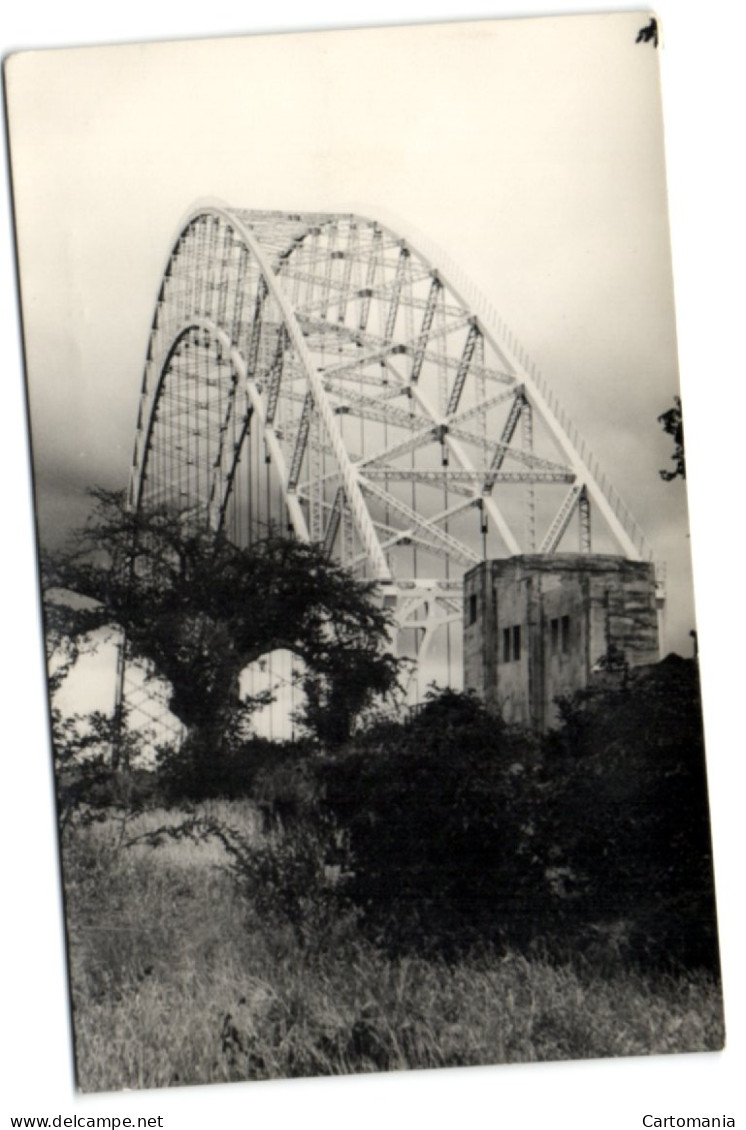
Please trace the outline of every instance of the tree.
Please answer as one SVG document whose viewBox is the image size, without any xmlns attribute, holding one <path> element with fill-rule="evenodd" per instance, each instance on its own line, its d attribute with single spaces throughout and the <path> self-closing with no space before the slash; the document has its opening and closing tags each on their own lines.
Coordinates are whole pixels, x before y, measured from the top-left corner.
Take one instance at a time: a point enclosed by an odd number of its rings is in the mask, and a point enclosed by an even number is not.
<svg viewBox="0 0 746 1130">
<path fill-rule="evenodd" d="M 185 745 L 198 760 L 207 763 L 230 745 L 257 701 L 241 702 L 238 679 L 247 665 L 276 649 L 288 649 L 305 661 L 310 697 L 309 726 L 338 741 L 348 735 L 355 717 L 375 696 L 392 693 L 397 686 L 398 662 L 386 649 L 390 627 L 389 615 L 373 601 L 376 585 L 355 580 L 344 568 L 326 560 L 319 547 L 275 535 L 244 549 L 208 528 L 203 516 L 162 507 L 130 512 L 119 494 L 96 489 L 94 510 L 86 526 L 74 535 L 67 549 L 43 559 L 43 587 L 57 594 L 53 604 L 55 631 L 77 641 L 108 625 L 124 631 L 130 653 L 145 662 L 171 686 L 170 708 L 188 730 Z M 335 713 L 334 725 L 323 726 L 323 707 Z M 75 595 L 61 604 L 60 591 Z"/>
<path fill-rule="evenodd" d="M 680 476 L 684 480 L 686 476 L 682 408 L 680 399 L 677 395 L 674 399 L 674 406 L 657 418 L 665 433 L 673 437 L 675 445 L 674 452 L 671 458 L 675 463 L 675 471 L 660 470 L 660 477 L 666 481 L 670 481 Z"/>
<path fill-rule="evenodd" d="M 638 43 L 645 43 L 652 42 L 654 47 L 658 48 L 659 40 L 657 20 L 652 16 L 649 23 L 639 30 L 635 42 Z"/>
</svg>

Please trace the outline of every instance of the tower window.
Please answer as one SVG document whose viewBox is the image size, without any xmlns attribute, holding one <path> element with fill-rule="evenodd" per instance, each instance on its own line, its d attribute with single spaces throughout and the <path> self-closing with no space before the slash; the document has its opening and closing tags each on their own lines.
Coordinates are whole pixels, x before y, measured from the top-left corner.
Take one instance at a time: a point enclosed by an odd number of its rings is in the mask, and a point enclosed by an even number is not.
<svg viewBox="0 0 746 1130">
<path fill-rule="evenodd" d="M 473 624 L 477 621 L 478 607 L 478 599 L 477 594 L 472 594 L 469 596 L 468 615 L 468 620 L 469 624 Z"/>
<path fill-rule="evenodd" d="M 502 659 L 504 663 L 520 660 L 521 654 L 521 626 L 514 626 L 511 628 L 505 628 L 502 632 Z"/>
<path fill-rule="evenodd" d="M 570 616 L 563 616 L 561 619 L 561 647 L 563 654 L 567 654 L 570 650 L 570 638 L 571 634 L 570 629 Z"/>
<path fill-rule="evenodd" d="M 551 653 L 555 655 L 558 650 L 559 644 L 559 621 L 557 618 L 553 618 L 550 623 L 551 647 Z"/>
</svg>

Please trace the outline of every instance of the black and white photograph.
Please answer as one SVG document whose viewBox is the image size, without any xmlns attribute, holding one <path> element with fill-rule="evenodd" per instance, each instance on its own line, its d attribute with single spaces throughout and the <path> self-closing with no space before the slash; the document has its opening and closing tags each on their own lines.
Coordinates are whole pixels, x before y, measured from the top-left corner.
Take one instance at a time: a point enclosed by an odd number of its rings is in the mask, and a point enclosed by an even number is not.
<svg viewBox="0 0 746 1130">
<path fill-rule="evenodd" d="M 44 1046 L 44 1002 L 30 992 L 46 1063 L 69 1077 L 67 1098 L 13 1115 L 119 1107 L 158 1116 L 161 1094 L 230 1096 L 253 1105 L 257 1082 L 343 1089 L 352 1110 L 409 1077 L 425 1110 L 450 1076 L 458 1090 L 429 1121 L 461 1108 L 473 1078 L 481 1096 L 512 1095 L 510 1125 L 587 1125 L 569 1109 L 522 1123 L 514 1097 L 544 1085 L 572 1091 L 595 1070 L 596 1086 L 626 1088 L 629 1071 L 645 1072 L 646 1098 L 625 1125 L 736 1124 L 731 1090 L 719 1096 L 710 1079 L 729 1065 L 728 904 L 720 877 L 718 791 L 741 739 L 719 710 L 715 664 L 737 665 L 734 638 L 711 607 L 737 594 L 738 505 L 731 483 L 707 492 L 707 463 L 738 450 L 738 411 L 713 333 L 687 376 L 692 300 L 678 270 L 676 168 L 667 158 L 666 11 L 488 12 L 365 24 L 296 25 L 121 37 L 13 50 L 3 59 L 10 213 L 16 260 L 18 357 L 10 360 L 28 449 L 5 472 L 20 499 L 31 604 L 22 626 L 37 691 L 34 730 L 23 737 L 39 794 L 11 800 L 21 809 L 47 806 L 40 852 L 53 912 L 57 1040 Z M 714 522 L 702 540 L 721 539 L 699 573 L 697 512 Z M 727 31 L 703 19 L 703 52 Z M 282 1086 L 258 1091 L 265 1118 Z M 717 421 L 708 460 L 699 439 Z M 380 1099 L 390 1121 L 397 1095 Z"/>
</svg>

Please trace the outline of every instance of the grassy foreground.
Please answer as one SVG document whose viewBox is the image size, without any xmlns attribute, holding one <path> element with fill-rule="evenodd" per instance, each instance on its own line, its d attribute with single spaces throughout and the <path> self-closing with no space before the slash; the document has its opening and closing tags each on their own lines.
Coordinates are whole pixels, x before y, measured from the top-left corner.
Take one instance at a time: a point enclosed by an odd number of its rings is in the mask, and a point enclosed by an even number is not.
<svg viewBox="0 0 746 1130">
<path fill-rule="evenodd" d="M 226 869 L 222 848 L 216 842 L 118 848 L 118 829 L 111 825 L 81 830 L 67 850 L 65 869 L 76 1051 L 80 1088 L 90 1091 L 401 1069 L 710 1050 L 723 1046 L 723 1027 L 719 988 L 704 976 L 660 977 L 580 968 L 488 952 L 454 965 L 422 958 L 390 958 L 359 937 L 352 922 L 328 922 L 311 944 L 301 945 L 292 931 L 258 920 Z M 214 802 L 203 807 L 211 817 L 250 828 L 256 816 L 248 803 Z M 145 820 L 153 827 L 176 816 L 152 812 Z"/>
</svg>

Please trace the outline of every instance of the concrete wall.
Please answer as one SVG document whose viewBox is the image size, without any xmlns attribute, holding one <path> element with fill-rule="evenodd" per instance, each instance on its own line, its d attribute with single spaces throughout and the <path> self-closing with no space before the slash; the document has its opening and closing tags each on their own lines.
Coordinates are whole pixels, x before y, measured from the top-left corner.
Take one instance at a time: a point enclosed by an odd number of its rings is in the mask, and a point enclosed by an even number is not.
<svg viewBox="0 0 746 1130">
<path fill-rule="evenodd" d="M 653 565 L 610 555 L 559 554 L 551 555 L 524 555 L 484 562 L 467 573 L 464 580 L 464 683 L 508 721 L 546 730 L 557 720 L 554 697 L 570 694 L 588 685 L 610 648 L 631 667 L 657 662 L 660 657 Z"/>
</svg>

